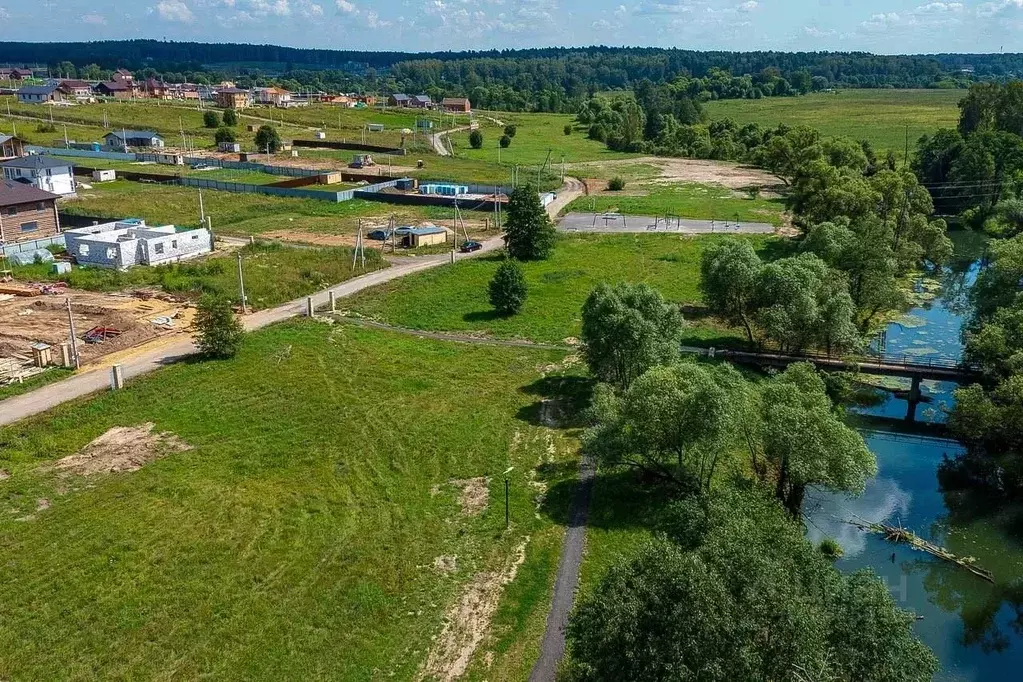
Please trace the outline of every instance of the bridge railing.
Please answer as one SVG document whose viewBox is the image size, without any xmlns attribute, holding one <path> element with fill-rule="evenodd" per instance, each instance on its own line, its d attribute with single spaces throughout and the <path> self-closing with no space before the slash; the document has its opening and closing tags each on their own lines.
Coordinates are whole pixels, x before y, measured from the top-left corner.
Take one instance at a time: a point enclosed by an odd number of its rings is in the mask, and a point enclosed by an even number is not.
<svg viewBox="0 0 1023 682">
<path fill-rule="evenodd" d="M 907 369 L 942 369 L 975 372 L 981 369 L 976 365 L 951 358 L 931 357 L 924 357 L 908 354 L 886 354 L 875 355 L 865 354 L 841 355 L 810 351 L 792 352 L 784 352 L 774 349 L 765 349 L 757 351 L 723 350 L 719 351 L 723 356 L 748 357 L 804 359 L 810 361 L 853 364 L 898 366 Z"/>
</svg>

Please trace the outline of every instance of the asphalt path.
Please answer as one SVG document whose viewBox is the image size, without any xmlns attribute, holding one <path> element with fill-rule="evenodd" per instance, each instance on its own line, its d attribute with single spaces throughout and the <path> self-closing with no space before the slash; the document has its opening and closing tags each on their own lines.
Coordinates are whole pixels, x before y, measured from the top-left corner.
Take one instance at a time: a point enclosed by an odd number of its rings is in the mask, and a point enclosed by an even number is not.
<svg viewBox="0 0 1023 682">
<path fill-rule="evenodd" d="M 771 224 L 753 222 L 701 220 L 682 218 L 673 218 L 666 222 L 664 218 L 656 218 L 652 216 L 612 214 L 597 214 L 589 212 L 571 212 L 558 221 L 558 229 L 567 232 L 606 233 L 658 233 L 681 234 L 773 234 L 776 228 Z"/>
</svg>

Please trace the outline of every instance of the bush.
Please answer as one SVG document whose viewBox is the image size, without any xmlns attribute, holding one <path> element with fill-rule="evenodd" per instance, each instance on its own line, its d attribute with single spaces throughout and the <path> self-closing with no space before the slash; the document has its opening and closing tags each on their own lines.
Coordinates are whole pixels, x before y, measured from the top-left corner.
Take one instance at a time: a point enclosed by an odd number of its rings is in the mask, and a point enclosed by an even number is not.
<svg viewBox="0 0 1023 682">
<path fill-rule="evenodd" d="M 499 141 L 501 148 L 508 148 L 511 143 L 511 138 L 507 135 L 503 135 Z"/>
<path fill-rule="evenodd" d="M 504 134 L 510 138 L 512 138 L 516 135 L 517 129 L 516 125 L 509 124 L 505 126 L 504 130 Z"/>
<path fill-rule="evenodd" d="M 224 111 L 223 118 L 223 124 L 226 126 L 236 126 L 238 122 L 237 115 L 234 109 L 228 109 Z"/>
<path fill-rule="evenodd" d="M 540 201 L 536 186 L 527 183 L 516 188 L 509 199 L 507 207 L 507 217 L 504 240 L 509 254 L 513 258 L 524 261 L 535 260 L 546 260 L 552 253 L 557 236 L 555 227 Z"/>
<path fill-rule="evenodd" d="M 213 129 L 220 127 L 220 118 L 216 111 L 208 110 L 203 114 L 204 127 Z"/>
<path fill-rule="evenodd" d="M 478 149 L 482 148 L 484 140 L 482 133 L 477 129 L 475 129 L 470 132 L 469 136 L 469 140 L 470 146 L 474 149 Z"/>
<path fill-rule="evenodd" d="M 572 134 L 573 130 L 571 124 L 566 124 L 564 127 L 564 134 L 565 136 L 569 136 Z"/>
<path fill-rule="evenodd" d="M 844 553 L 843 549 L 839 543 L 833 538 L 825 538 L 818 544 L 818 550 L 826 557 L 832 560 L 836 560 L 842 557 Z"/>
<path fill-rule="evenodd" d="M 215 141 L 218 145 L 222 143 L 233 143 L 237 140 L 233 130 L 227 127 L 220 127 L 215 134 Z"/>
<path fill-rule="evenodd" d="M 513 315 L 520 311 L 527 297 L 527 285 L 521 269 L 514 260 L 506 260 L 498 269 L 489 285 L 489 299 L 494 308 L 502 315 Z"/>
<path fill-rule="evenodd" d="M 614 176 L 608 183 L 607 187 L 609 191 L 622 191 L 625 187 L 625 180 L 620 176 Z"/>
<path fill-rule="evenodd" d="M 255 142 L 257 150 L 261 152 L 265 152 L 274 153 L 281 148 L 281 139 L 277 131 L 273 126 L 267 125 L 263 125 L 258 130 L 255 137 Z"/>
<path fill-rule="evenodd" d="M 234 356 L 239 349 L 244 332 L 241 324 L 234 316 L 230 301 L 225 298 L 207 294 L 199 299 L 194 324 L 196 345 L 201 355 L 208 358 L 226 359 Z"/>
</svg>

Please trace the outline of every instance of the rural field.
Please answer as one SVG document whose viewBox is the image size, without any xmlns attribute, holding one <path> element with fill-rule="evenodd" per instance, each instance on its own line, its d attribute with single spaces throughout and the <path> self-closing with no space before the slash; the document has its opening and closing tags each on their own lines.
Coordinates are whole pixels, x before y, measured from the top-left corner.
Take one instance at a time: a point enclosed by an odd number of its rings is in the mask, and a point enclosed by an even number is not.
<svg viewBox="0 0 1023 682">
<path fill-rule="evenodd" d="M 134 679 L 166 676 L 230 679 L 410 679 L 420 670 L 442 677 L 466 653 L 470 679 L 524 679 L 537 653 L 560 547 L 563 496 L 555 495 L 537 510 L 541 490 L 566 491 L 575 469 L 572 434 L 545 427 L 543 402 L 566 363 L 564 353 L 436 342 L 385 332 L 298 320 L 249 335 L 233 361 L 180 363 L 131 384 L 126 390 L 74 403 L 2 431 L 0 538 L 7 558 L 0 569 L 0 674 L 6 679 Z M 442 627 L 462 594 L 494 624 L 472 656 L 463 644 L 477 633 Z M 504 528 L 502 472 L 509 468 L 511 528 Z M 85 451 L 118 473 L 98 473 L 74 455 Z"/>
<path fill-rule="evenodd" d="M 502 338 L 520 338 L 549 343 L 571 343 L 580 335 L 580 311 L 589 292 L 601 282 L 644 282 L 660 290 L 668 300 L 682 304 L 698 304 L 702 298 L 698 288 L 700 259 L 703 249 L 718 237 L 695 238 L 672 235 L 573 235 L 560 237 L 551 260 L 522 263 L 529 294 L 522 312 L 510 318 L 496 315 L 487 301 L 487 284 L 501 262 L 501 256 L 490 256 L 459 262 L 453 266 L 412 275 L 348 298 L 343 304 L 349 313 L 398 326 L 424 330 L 470 332 Z M 687 343 L 719 345 L 740 339 L 739 332 L 698 321 L 688 329 Z M 778 238 L 750 237 L 750 241 L 763 253 L 785 248 L 785 242 Z"/>
<path fill-rule="evenodd" d="M 393 215 L 398 225 L 433 221 L 451 228 L 453 217 L 452 208 L 400 206 L 357 199 L 339 203 L 307 199 L 283 198 L 251 194 L 239 194 L 209 190 L 202 193 L 205 212 L 212 217 L 214 232 L 219 233 L 313 243 L 325 246 L 351 245 L 361 219 L 364 228 L 386 226 Z M 78 198 L 62 204 L 61 210 L 70 214 L 116 219 L 127 217 L 140 217 L 152 224 L 171 224 L 194 227 L 199 225 L 199 191 L 193 188 L 118 180 L 110 183 L 96 183 L 91 190 L 81 191 Z M 483 235 L 485 222 L 493 216 L 488 212 L 462 211 L 470 235 Z"/>
<path fill-rule="evenodd" d="M 753 122 L 766 126 L 787 125 L 804 125 L 816 128 L 826 135 L 851 137 L 858 140 L 870 140 L 879 152 L 893 151 L 900 155 L 904 152 L 908 128 L 910 153 L 921 135 L 929 134 L 942 127 L 955 128 L 959 120 L 958 102 L 966 92 L 961 90 L 885 90 L 853 89 L 795 97 L 774 97 L 757 100 L 722 100 L 707 102 L 703 107 L 712 120 L 730 118 L 742 125 Z"/>
</svg>

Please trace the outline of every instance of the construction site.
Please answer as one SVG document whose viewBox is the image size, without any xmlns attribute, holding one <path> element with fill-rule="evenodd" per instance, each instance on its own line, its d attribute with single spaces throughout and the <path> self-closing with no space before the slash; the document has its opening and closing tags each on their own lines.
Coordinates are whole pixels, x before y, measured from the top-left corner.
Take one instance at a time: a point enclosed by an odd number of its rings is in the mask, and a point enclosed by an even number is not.
<svg viewBox="0 0 1023 682">
<path fill-rule="evenodd" d="M 100 362 L 109 355 L 134 348 L 165 337 L 187 333 L 195 311 L 183 300 L 159 291 L 141 290 L 129 293 L 99 293 L 70 289 L 59 283 L 23 283 L 0 280 L 0 386 L 18 382 L 54 367 L 64 366 L 72 368 Z"/>
</svg>

